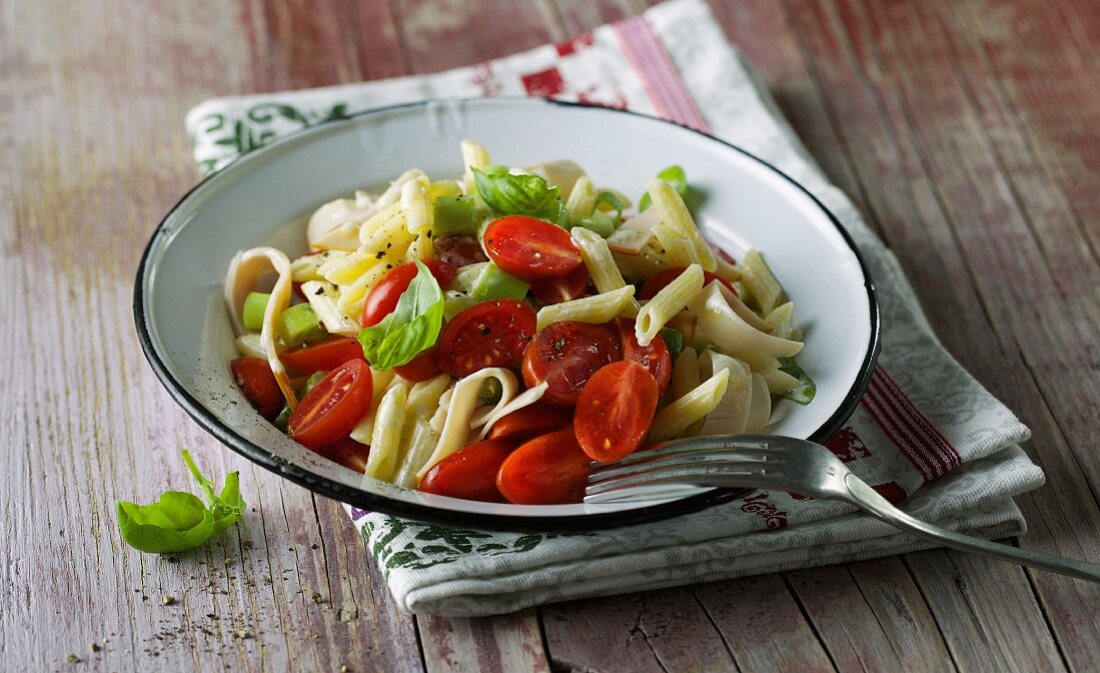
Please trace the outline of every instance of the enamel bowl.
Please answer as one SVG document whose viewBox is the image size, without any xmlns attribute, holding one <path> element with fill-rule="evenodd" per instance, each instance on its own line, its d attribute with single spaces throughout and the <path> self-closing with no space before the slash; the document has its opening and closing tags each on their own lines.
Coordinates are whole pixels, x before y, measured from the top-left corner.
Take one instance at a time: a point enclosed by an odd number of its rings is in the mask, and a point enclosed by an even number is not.
<svg viewBox="0 0 1100 673">
<path fill-rule="evenodd" d="M 834 217 L 801 186 L 765 162 L 708 135 L 647 116 L 610 109 L 534 99 L 477 99 L 430 101 L 380 109 L 306 129 L 246 154 L 187 193 L 160 224 L 147 246 L 136 276 L 134 307 L 137 331 L 147 359 L 171 395 L 199 424 L 227 446 L 268 469 L 315 492 L 361 508 L 458 526 L 520 530 L 589 529 L 631 524 L 698 510 L 737 497 L 738 491 L 701 488 L 671 499 L 630 503 L 533 506 L 480 503 L 420 493 L 362 477 L 299 446 L 255 413 L 232 382 L 227 363 L 236 356 L 229 319 L 223 304 L 221 284 L 234 252 L 261 244 L 276 245 L 292 256 L 305 250 L 303 218 L 324 202 L 392 179 L 409 167 L 420 167 L 431 177 L 457 177 L 463 171 L 458 141 L 468 137 L 486 146 L 495 162 L 521 166 L 564 157 L 578 162 L 598 183 L 637 196 L 651 176 L 670 164 L 683 165 L 691 185 L 705 196 L 695 215 L 709 239 L 738 258 L 750 247 L 759 247 L 795 305 L 795 321 L 805 334 L 806 346 L 798 360 L 818 385 L 816 398 L 805 407 L 783 400 L 776 406 L 769 432 L 820 441 L 828 439 L 850 417 L 868 381 L 877 353 L 879 326 L 874 286 L 854 245 Z"/>
</svg>

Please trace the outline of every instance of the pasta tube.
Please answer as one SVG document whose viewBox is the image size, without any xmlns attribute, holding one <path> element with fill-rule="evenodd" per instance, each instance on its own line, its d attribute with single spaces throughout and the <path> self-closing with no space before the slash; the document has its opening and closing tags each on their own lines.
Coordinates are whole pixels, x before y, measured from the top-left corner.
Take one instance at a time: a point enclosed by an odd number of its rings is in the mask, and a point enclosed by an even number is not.
<svg viewBox="0 0 1100 673">
<path fill-rule="evenodd" d="M 472 193 L 474 190 L 474 178 L 472 169 L 476 169 L 483 170 L 489 166 L 491 162 L 489 153 L 484 147 L 473 141 L 464 139 L 460 143 L 460 149 L 462 154 L 464 165 L 464 177 L 466 193 Z"/>
<path fill-rule="evenodd" d="M 639 312 L 635 325 L 635 335 L 640 345 L 648 346 L 659 331 L 671 318 L 689 305 L 696 298 L 703 286 L 704 275 L 701 267 L 697 264 L 693 264 L 657 293 Z"/>
<path fill-rule="evenodd" d="M 397 463 L 403 425 L 408 386 L 403 383 L 396 383 L 387 390 L 380 401 L 376 412 L 368 457 L 363 478 L 373 478 L 390 482 L 394 473 Z"/>
<path fill-rule="evenodd" d="M 571 235 L 581 252 L 583 261 L 596 288 L 599 293 L 607 293 L 627 286 L 617 266 L 605 239 L 598 234 L 588 229 L 581 227 L 574 227 L 571 231 Z M 634 318 L 640 310 L 640 304 L 632 297 L 627 307 L 624 308 L 623 314 Z"/>
<path fill-rule="evenodd" d="M 634 286 L 625 286 L 616 290 L 578 299 L 545 306 L 537 312 L 537 330 L 540 331 L 550 324 L 562 321 L 577 321 L 595 324 L 601 324 L 609 321 L 622 314 L 631 303 L 635 290 Z"/>
<path fill-rule="evenodd" d="M 407 231 L 411 234 L 416 234 L 430 229 L 433 221 L 433 209 L 431 200 L 429 196 L 429 182 L 426 176 L 422 176 L 408 182 L 403 185 L 401 193 L 401 207 L 405 215 Z"/>
<path fill-rule="evenodd" d="M 783 293 L 781 287 L 764 260 L 761 254 L 756 250 L 750 250 L 746 255 L 742 263 L 743 274 L 742 283 L 748 288 L 750 296 L 763 315 L 769 315 L 780 302 Z"/>
<path fill-rule="evenodd" d="M 329 333 L 351 336 L 357 335 L 360 328 L 359 324 L 343 313 L 338 307 L 339 291 L 330 283 L 323 281 L 309 281 L 302 284 L 302 292 L 307 298 L 324 327 Z"/>
<path fill-rule="evenodd" d="M 687 240 L 695 260 L 707 271 L 714 271 L 717 265 L 715 253 L 704 240 L 682 198 L 670 184 L 658 178 L 652 178 L 647 185 L 650 196 L 654 205 L 661 217 L 662 223 L 667 225 L 677 232 Z"/>
<path fill-rule="evenodd" d="M 566 207 L 570 214 L 575 217 L 585 217 L 591 215 L 595 209 L 596 199 L 596 193 L 595 188 L 592 182 L 586 175 L 582 175 L 575 183 L 566 203 Z"/>
<path fill-rule="evenodd" d="M 726 391 L 730 375 L 729 370 L 722 370 L 684 396 L 679 398 L 657 413 L 650 428 L 648 440 L 652 442 L 668 440 L 679 435 L 693 423 L 702 419 L 713 411 L 721 401 Z"/>
</svg>

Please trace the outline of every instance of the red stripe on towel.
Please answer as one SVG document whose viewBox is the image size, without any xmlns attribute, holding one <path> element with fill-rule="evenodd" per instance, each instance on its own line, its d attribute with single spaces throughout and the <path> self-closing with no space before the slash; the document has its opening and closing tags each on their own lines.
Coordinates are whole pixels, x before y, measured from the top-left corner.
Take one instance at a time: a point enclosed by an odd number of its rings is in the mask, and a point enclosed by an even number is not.
<svg viewBox="0 0 1100 673">
<path fill-rule="evenodd" d="M 709 131 L 708 127 L 664 47 L 642 15 L 612 24 L 625 54 L 632 67 L 641 80 L 659 117 L 704 131 Z"/>
</svg>

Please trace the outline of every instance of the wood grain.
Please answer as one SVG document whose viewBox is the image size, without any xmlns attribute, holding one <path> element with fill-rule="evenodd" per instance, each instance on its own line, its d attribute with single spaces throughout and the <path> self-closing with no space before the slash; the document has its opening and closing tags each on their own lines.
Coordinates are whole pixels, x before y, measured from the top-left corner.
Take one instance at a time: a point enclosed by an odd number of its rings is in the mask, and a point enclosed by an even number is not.
<svg viewBox="0 0 1100 673">
<path fill-rule="evenodd" d="M 456 0 L 259 0 L 127 3 L 44 0 L 0 5 L 0 283 L 0 368 L 8 374 L 0 393 L 5 522 L 11 543 L 0 545 L 0 660 L 31 670 L 61 670 L 71 654 L 91 670 L 467 670 L 687 671 L 692 670 L 1091 670 L 1100 659 L 1099 587 L 943 551 L 762 577 L 562 604 L 486 620 L 410 617 L 399 612 L 339 506 L 284 482 L 220 447 L 189 421 L 161 389 L 139 353 L 130 316 L 131 279 L 142 247 L 159 218 L 196 179 L 180 120 L 190 106 L 209 96 L 324 85 L 434 71 L 490 59 L 574 35 L 644 9 L 643 0 L 492 0 L 474 5 Z M 1019 545 L 1100 562 L 1100 458 L 1093 448 L 1100 415 L 1100 102 L 1100 9 L 1073 0 L 935 3 L 856 0 L 712 1 L 720 25 L 756 66 L 803 141 L 898 255 L 944 345 L 1034 430 L 1029 452 L 1047 473 L 1048 487 L 1019 499 L 1031 529 Z M 163 558 L 142 556 L 121 545 L 114 523 L 113 499 L 145 500 L 187 483 L 176 450 L 185 445 L 211 474 L 239 469 L 250 512 L 236 529 L 199 551 Z"/>
</svg>

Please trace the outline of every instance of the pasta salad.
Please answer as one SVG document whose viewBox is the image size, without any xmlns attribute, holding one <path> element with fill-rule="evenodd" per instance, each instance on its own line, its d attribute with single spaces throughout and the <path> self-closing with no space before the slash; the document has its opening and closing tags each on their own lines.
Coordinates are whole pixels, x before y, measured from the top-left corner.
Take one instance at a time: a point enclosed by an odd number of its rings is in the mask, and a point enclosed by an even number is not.
<svg viewBox="0 0 1100 673">
<path fill-rule="evenodd" d="M 258 412 L 304 446 L 365 476 L 412 489 L 466 499 L 524 504 L 581 502 L 590 461 L 613 462 L 651 443 L 686 436 L 759 432 L 768 425 L 775 401 L 783 397 L 804 405 L 813 398 L 814 384 L 794 360 L 804 344 L 792 321 L 793 306 L 758 251 L 750 250 L 738 263 L 705 241 L 687 205 L 691 192 L 682 168 L 671 166 L 649 181 L 636 209 L 622 192 L 597 185 L 575 162 L 556 161 L 523 168 L 493 165 L 485 147 L 463 140 L 464 175 L 459 179 L 431 179 L 417 168 L 405 172 L 380 193 L 362 192 L 321 205 L 304 226 L 309 253 L 294 259 L 274 247 L 258 247 L 235 254 L 223 288 L 240 355 L 229 364 L 234 381 Z"/>
</svg>

